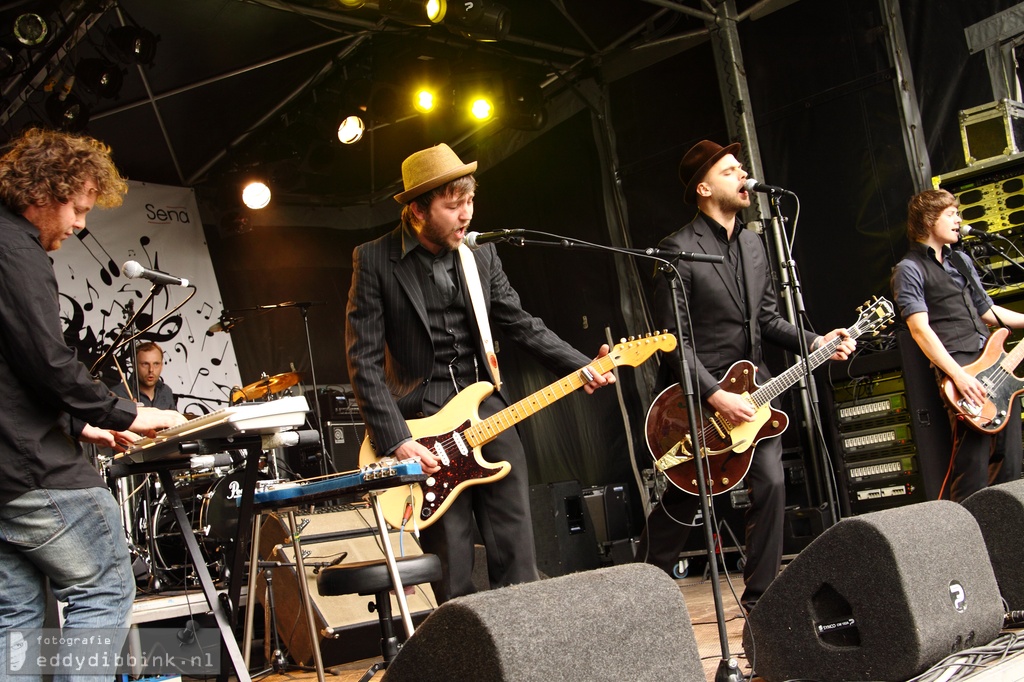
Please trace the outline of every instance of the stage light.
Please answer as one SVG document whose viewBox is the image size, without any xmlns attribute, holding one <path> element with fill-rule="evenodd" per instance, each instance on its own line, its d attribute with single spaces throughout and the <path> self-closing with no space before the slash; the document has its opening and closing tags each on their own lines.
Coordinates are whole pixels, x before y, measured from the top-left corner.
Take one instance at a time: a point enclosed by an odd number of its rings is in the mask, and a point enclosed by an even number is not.
<svg viewBox="0 0 1024 682">
<path fill-rule="evenodd" d="M 542 90 L 537 82 L 525 77 L 513 77 L 505 79 L 505 105 L 500 115 L 500 122 L 506 127 L 522 130 L 533 131 L 542 129 L 546 122 L 547 113 L 544 104 Z"/>
<path fill-rule="evenodd" d="M 447 8 L 444 21 L 446 27 L 453 32 L 470 39 L 483 42 L 490 42 L 503 40 L 507 36 L 510 26 L 510 11 L 502 5 L 489 0 L 457 1 Z"/>
<path fill-rule="evenodd" d="M 364 122 L 359 116 L 353 115 L 349 115 L 343 119 L 337 130 L 338 139 L 344 144 L 353 144 L 357 142 L 362 138 L 365 128 Z"/>
<path fill-rule="evenodd" d="M 30 47 L 35 47 L 40 45 L 45 42 L 49 33 L 49 28 L 47 22 L 40 15 L 32 13 L 26 13 L 18 16 L 15 20 L 13 26 L 13 32 L 18 41 L 23 45 Z"/>
<path fill-rule="evenodd" d="M 119 61 L 129 64 L 150 65 L 155 57 L 156 47 L 159 38 L 146 29 L 131 25 L 125 25 L 113 29 L 106 35 L 106 45 Z"/>
<path fill-rule="evenodd" d="M 435 94 L 432 90 L 425 88 L 419 88 L 414 96 L 414 108 L 421 113 L 429 113 L 435 109 L 437 102 L 437 98 Z"/>
<path fill-rule="evenodd" d="M 380 0 L 378 6 L 382 15 L 403 23 L 414 26 L 430 26 L 440 22 L 445 17 L 447 7 L 446 0 Z"/>
<path fill-rule="evenodd" d="M 88 107 L 74 94 L 58 93 L 54 92 L 46 101 L 45 106 L 49 119 L 53 125 L 67 132 L 80 132 L 86 127 L 90 114 Z"/>
<path fill-rule="evenodd" d="M 271 199 L 271 190 L 265 183 L 258 181 L 249 182 L 243 189 L 242 194 L 242 201 L 248 208 L 258 210 L 266 207 L 269 203 Z"/>
<path fill-rule="evenodd" d="M 76 79 L 89 91 L 101 97 L 113 98 L 118 95 L 123 83 L 123 73 L 117 66 L 103 59 L 95 58 L 87 58 L 80 61 L 75 70 Z"/>
<path fill-rule="evenodd" d="M 14 72 L 17 62 L 17 53 L 4 46 L 0 46 L 0 78 L 5 78 Z"/>
<path fill-rule="evenodd" d="M 472 99 L 470 106 L 470 113 L 477 121 L 486 121 L 492 118 L 494 114 L 494 106 L 492 101 L 485 97 L 477 97 Z"/>
<path fill-rule="evenodd" d="M 364 6 L 366 0 L 337 0 L 340 5 L 346 9 L 358 9 Z"/>
</svg>

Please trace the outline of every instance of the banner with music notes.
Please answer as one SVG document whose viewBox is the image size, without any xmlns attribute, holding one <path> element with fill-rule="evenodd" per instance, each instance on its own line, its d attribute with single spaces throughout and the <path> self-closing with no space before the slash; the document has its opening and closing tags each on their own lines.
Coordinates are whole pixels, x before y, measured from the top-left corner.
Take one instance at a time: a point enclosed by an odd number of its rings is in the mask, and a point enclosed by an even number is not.
<svg viewBox="0 0 1024 682">
<path fill-rule="evenodd" d="M 67 343 L 78 351 L 79 358 L 89 367 L 107 349 L 145 299 L 153 283 L 144 278 L 128 279 L 121 270 L 124 263 L 132 259 L 148 270 L 159 270 L 187 280 L 197 291 L 184 307 L 164 318 L 166 314 L 187 297 L 192 288 L 165 285 L 135 321 L 139 331 L 158 319 L 158 323 L 139 337 L 139 342 L 156 341 L 164 351 L 163 379 L 178 397 L 178 411 L 200 414 L 223 407 L 230 398 L 231 387 L 241 383 L 230 333 L 208 333 L 223 308 L 194 193 L 191 189 L 131 181 L 123 206 L 110 210 L 95 208 L 87 215 L 87 227 L 65 241 L 62 248 L 50 254 L 59 285 L 62 319 Z M 108 384 L 118 383 L 119 373 L 109 360 L 97 371 Z M 130 349 L 118 353 L 116 359 L 126 376 L 135 363 Z"/>
</svg>

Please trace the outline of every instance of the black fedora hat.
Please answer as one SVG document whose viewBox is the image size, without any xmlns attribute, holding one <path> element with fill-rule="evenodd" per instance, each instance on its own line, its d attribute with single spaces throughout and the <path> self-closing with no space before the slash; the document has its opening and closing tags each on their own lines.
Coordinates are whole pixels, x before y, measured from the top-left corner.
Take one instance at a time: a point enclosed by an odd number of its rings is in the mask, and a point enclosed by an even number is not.
<svg viewBox="0 0 1024 682">
<path fill-rule="evenodd" d="M 696 204 L 696 187 L 704 178 L 713 165 L 725 155 L 732 154 L 737 157 L 741 149 L 741 143 L 735 143 L 722 147 L 716 143 L 708 140 L 702 140 L 689 149 L 684 155 L 679 165 L 679 177 L 685 188 L 684 195 L 684 201 L 689 204 Z"/>
</svg>

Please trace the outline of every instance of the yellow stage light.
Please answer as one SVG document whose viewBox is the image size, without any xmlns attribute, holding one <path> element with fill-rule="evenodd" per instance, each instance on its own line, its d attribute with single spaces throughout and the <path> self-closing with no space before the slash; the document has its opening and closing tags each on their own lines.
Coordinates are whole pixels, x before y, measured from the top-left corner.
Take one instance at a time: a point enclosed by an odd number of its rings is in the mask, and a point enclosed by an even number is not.
<svg viewBox="0 0 1024 682">
<path fill-rule="evenodd" d="M 344 144 L 353 144 L 357 142 L 362 138 L 365 128 L 363 120 L 358 116 L 354 115 L 350 115 L 343 120 L 339 126 L 338 131 L 338 138 Z"/>
<path fill-rule="evenodd" d="M 492 102 L 488 99 L 484 97 L 477 97 L 472 100 L 470 107 L 470 111 L 473 117 L 480 121 L 486 121 L 493 117 L 494 113 L 494 107 Z"/>
<path fill-rule="evenodd" d="M 434 109 L 436 105 L 436 98 L 434 92 L 425 88 L 421 88 L 416 93 L 414 97 L 414 108 L 421 113 L 428 113 Z"/>
</svg>

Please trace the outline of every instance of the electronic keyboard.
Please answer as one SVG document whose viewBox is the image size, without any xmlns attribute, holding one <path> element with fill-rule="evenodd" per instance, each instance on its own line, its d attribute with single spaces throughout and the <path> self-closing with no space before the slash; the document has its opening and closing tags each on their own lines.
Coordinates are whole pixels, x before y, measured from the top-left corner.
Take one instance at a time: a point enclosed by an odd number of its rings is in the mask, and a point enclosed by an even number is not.
<svg viewBox="0 0 1024 682">
<path fill-rule="evenodd" d="M 304 396 L 291 396 L 271 401 L 234 405 L 191 419 L 183 424 L 159 431 L 153 438 L 143 438 L 135 442 L 123 453 L 116 456 L 114 460 L 126 460 L 134 464 L 175 459 L 189 459 L 190 455 L 180 452 L 180 445 L 202 440 L 224 438 L 244 434 L 267 434 L 293 429 L 304 424 L 309 410 L 308 404 Z"/>
</svg>

